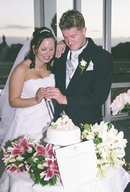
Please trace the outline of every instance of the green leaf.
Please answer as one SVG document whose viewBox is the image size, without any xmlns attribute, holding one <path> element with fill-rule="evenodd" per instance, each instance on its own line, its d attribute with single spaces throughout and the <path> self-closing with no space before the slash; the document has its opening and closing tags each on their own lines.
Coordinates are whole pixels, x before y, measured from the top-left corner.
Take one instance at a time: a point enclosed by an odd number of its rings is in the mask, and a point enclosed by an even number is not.
<svg viewBox="0 0 130 192">
<path fill-rule="evenodd" d="M 94 143 L 97 144 L 102 143 L 102 138 L 95 138 Z"/>
<path fill-rule="evenodd" d="M 26 159 L 29 159 L 27 158 L 32 157 L 35 152 L 35 150 L 36 149 L 32 148 L 32 152 L 30 153 L 29 154 L 26 150 L 25 152 L 22 156 Z"/>
<path fill-rule="evenodd" d="M 84 130 L 90 131 L 91 129 L 89 124 L 84 124 Z"/>
<path fill-rule="evenodd" d="M 57 128 L 58 124 L 53 124 L 52 128 L 55 129 Z"/>
<path fill-rule="evenodd" d="M 15 164 L 17 167 L 23 162 L 17 161 L 16 160 Z M 24 165 L 24 160 L 23 163 Z"/>
<path fill-rule="evenodd" d="M 122 112 L 128 113 L 129 117 L 130 115 L 130 104 L 127 103 L 124 108 L 123 110 L 122 108 Z"/>
<path fill-rule="evenodd" d="M 112 127 L 112 124 L 108 122 L 107 124 L 109 131 Z"/>
<path fill-rule="evenodd" d="M 29 158 L 28 157 L 28 161 L 31 165 L 36 166 L 38 164 L 45 162 L 45 160 L 43 156 L 33 156 Z"/>
</svg>

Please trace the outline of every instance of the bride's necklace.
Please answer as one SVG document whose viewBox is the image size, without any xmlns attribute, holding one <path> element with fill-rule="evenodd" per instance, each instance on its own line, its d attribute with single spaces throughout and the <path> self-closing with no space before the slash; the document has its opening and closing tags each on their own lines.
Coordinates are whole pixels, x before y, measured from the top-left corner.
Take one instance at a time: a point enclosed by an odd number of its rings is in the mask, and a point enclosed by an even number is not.
<svg viewBox="0 0 130 192">
<path fill-rule="evenodd" d="M 39 67 L 38 69 L 36 65 L 35 64 L 35 69 L 38 71 L 42 71 L 44 69 L 44 65 L 43 67 L 39 69 Z"/>
</svg>

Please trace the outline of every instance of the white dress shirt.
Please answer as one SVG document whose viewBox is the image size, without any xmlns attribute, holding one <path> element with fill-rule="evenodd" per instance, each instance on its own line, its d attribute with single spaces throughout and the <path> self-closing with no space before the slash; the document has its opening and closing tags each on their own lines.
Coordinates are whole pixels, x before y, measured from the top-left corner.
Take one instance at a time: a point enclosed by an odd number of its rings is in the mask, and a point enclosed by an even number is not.
<svg viewBox="0 0 130 192">
<path fill-rule="evenodd" d="M 84 50 L 82 49 L 85 49 L 88 43 L 88 42 L 87 40 L 84 46 L 83 46 L 79 49 L 75 51 L 71 51 L 71 50 L 68 52 L 66 66 L 66 88 L 67 88 L 70 81 L 73 76 L 76 69 L 78 65 L 78 58 L 79 54 Z"/>
</svg>

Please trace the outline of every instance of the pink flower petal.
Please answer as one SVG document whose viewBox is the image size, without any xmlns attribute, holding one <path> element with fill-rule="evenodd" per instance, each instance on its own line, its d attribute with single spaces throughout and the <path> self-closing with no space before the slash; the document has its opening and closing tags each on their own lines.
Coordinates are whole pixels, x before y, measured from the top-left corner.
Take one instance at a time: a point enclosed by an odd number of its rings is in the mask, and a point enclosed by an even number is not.
<svg viewBox="0 0 130 192">
<path fill-rule="evenodd" d="M 12 164 L 8 170 L 8 172 L 12 172 L 10 173 L 17 172 L 23 172 L 24 168 L 23 170 L 23 165 L 22 165 L 18 167 L 17 166 L 13 164 L 13 166 Z"/>
<path fill-rule="evenodd" d="M 23 138 L 20 142 L 20 148 L 21 146 L 24 150 L 28 150 L 29 146 L 28 142 L 26 138 Z"/>
<path fill-rule="evenodd" d="M 45 156 L 43 157 L 48 157 L 52 155 L 53 153 L 53 151 L 50 144 L 47 144 L 45 147 L 41 145 L 38 145 L 36 148 L 36 153 L 34 154 L 35 156 L 40 155 Z"/>
<path fill-rule="evenodd" d="M 12 151 L 11 155 L 22 155 L 23 151 L 21 151 L 21 149 L 16 148 Z"/>
<path fill-rule="evenodd" d="M 51 170 L 49 168 L 47 171 L 43 172 L 43 176 L 44 174 L 45 176 L 44 180 L 50 180 L 48 179 L 52 178 L 53 174 Z"/>
<path fill-rule="evenodd" d="M 47 162 L 49 167 L 48 168 L 48 169 L 40 174 L 41 175 L 45 175 L 45 176 L 44 180 L 48 180 L 54 176 L 55 175 L 60 175 L 57 163 L 57 160 L 55 159 L 46 159 Z"/>
</svg>

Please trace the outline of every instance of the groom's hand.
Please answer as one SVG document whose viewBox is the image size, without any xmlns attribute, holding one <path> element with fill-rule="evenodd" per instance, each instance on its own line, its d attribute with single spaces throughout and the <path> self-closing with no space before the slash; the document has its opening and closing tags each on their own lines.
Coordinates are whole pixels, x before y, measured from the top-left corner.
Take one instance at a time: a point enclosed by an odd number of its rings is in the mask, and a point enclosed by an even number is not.
<svg viewBox="0 0 130 192">
<path fill-rule="evenodd" d="M 52 87 L 46 87 L 48 88 L 44 88 L 44 91 L 43 96 L 46 98 L 54 99 L 60 104 L 67 104 L 67 100 L 66 96 L 62 94 L 58 88 Z"/>
</svg>

